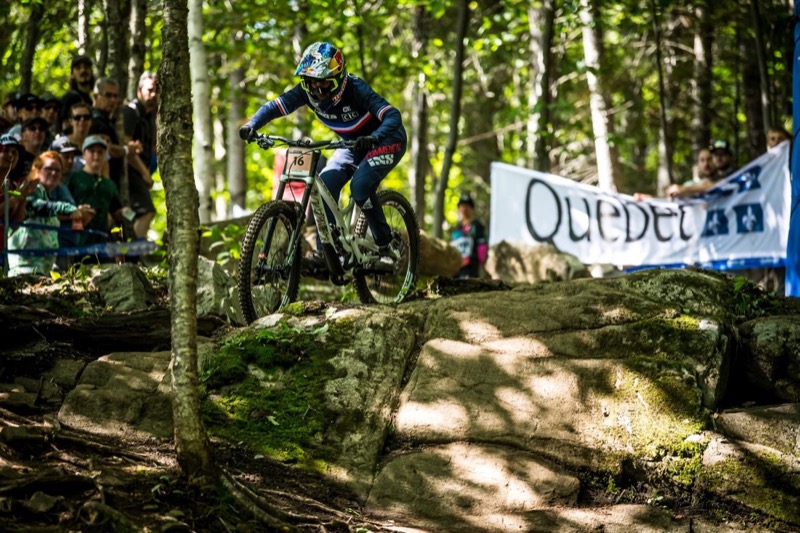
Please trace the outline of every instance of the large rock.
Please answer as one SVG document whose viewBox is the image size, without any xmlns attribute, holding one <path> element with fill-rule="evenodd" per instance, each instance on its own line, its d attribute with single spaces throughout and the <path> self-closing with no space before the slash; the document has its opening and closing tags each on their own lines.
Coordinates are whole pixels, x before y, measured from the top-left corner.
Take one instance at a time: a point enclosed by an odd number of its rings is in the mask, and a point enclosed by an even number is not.
<svg viewBox="0 0 800 533">
<path fill-rule="evenodd" d="M 562 281 L 574 279 L 591 277 L 588 268 L 572 255 L 560 252 L 552 245 L 538 245 L 512 244 L 506 241 L 502 241 L 490 248 L 485 268 L 488 274 L 494 279 L 499 279 L 511 283 L 534 283 L 542 281 Z"/>
<path fill-rule="evenodd" d="M 800 402 L 800 322 L 796 316 L 772 316 L 754 319 L 743 324 L 739 327 L 742 348 L 741 364 L 744 384 L 754 396 L 786 402 Z"/>
<path fill-rule="evenodd" d="M 419 270 L 418 274 L 421 276 L 437 276 L 452 277 L 456 275 L 462 266 L 462 258 L 459 251 L 445 240 L 435 238 L 429 235 L 425 231 L 420 231 L 420 257 Z"/>
<path fill-rule="evenodd" d="M 145 310 L 155 302 L 154 290 L 141 269 L 136 264 L 126 263 L 119 265 L 111 265 L 93 278 L 92 282 L 107 306 L 119 313 Z"/>
</svg>

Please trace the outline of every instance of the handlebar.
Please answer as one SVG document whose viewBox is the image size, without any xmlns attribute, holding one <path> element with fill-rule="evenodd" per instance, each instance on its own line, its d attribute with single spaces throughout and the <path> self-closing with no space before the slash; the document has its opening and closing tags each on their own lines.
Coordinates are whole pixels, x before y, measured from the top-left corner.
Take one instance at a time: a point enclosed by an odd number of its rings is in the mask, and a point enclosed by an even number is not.
<svg viewBox="0 0 800 533">
<path fill-rule="evenodd" d="M 319 148 L 333 149 L 344 148 L 352 148 L 355 144 L 355 140 L 329 140 L 315 141 L 304 139 L 290 139 L 282 136 L 261 134 L 255 133 L 247 142 L 249 143 L 254 142 L 261 148 L 265 150 L 269 149 L 277 144 L 284 146 L 316 149 Z"/>
</svg>

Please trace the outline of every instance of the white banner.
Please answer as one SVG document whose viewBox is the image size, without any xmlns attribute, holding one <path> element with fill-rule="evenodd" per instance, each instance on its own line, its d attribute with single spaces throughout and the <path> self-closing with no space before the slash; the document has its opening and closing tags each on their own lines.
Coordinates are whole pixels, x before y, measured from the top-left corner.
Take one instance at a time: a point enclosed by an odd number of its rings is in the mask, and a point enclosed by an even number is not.
<svg viewBox="0 0 800 533">
<path fill-rule="evenodd" d="M 620 267 L 693 265 L 719 269 L 783 265 L 786 255 L 791 193 L 788 163 L 789 143 L 784 142 L 718 183 L 700 197 L 675 202 L 664 199 L 635 201 L 632 196 L 608 192 L 556 176 L 501 163 L 491 163 L 491 193 L 490 246 L 504 240 L 513 243 L 550 243 L 561 251 L 574 255 L 585 264 L 612 264 Z"/>
</svg>

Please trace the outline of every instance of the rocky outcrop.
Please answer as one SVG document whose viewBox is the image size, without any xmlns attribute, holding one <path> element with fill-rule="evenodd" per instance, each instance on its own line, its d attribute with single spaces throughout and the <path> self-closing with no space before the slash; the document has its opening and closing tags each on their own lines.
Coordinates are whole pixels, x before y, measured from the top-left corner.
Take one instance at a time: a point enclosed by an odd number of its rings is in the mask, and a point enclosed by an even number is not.
<svg viewBox="0 0 800 533">
<path fill-rule="evenodd" d="M 529 284 L 544 281 L 561 281 L 591 277 L 589 270 L 576 257 L 560 252 L 552 245 L 536 245 L 512 244 L 504 241 L 491 246 L 485 267 L 487 273 L 494 279 L 499 279 L 509 283 L 525 283 Z"/>
<path fill-rule="evenodd" d="M 248 403 L 240 422 L 273 418 L 262 427 L 288 432 L 319 423 L 321 428 L 306 441 L 303 461 L 322 461 L 328 474 L 351 485 L 371 510 L 428 530 L 566 531 L 603 525 L 606 531 L 716 531 L 715 525 L 675 518 L 661 509 L 644 506 L 583 507 L 589 478 L 607 483 L 611 499 L 618 497 L 613 486 L 619 483 L 644 483 L 658 491 L 683 491 L 694 498 L 719 497 L 800 527 L 799 425 L 797 404 L 743 411 L 719 411 L 729 393 L 733 356 L 741 356 L 736 319 L 731 311 L 729 280 L 703 271 L 647 271 L 611 279 L 585 279 L 412 302 L 396 308 L 367 307 L 311 313 L 301 304 L 234 332 L 225 350 L 205 355 L 201 364 L 210 392 L 209 401 L 222 411 L 234 402 L 237 381 L 247 390 L 297 396 L 303 408 L 293 419 L 276 419 L 277 413 Z M 109 394 L 97 396 L 109 412 L 136 426 L 125 382 L 147 383 L 151 400 L 165 392 L 151 370 L 131 366 L 117 379 L 96 377 L 114 366 L 106 359 L 96 371 L 87 368 L 59 418 L 66 425 L 73 423 L 91 393 L 119 388 L 120 407 L 113 407 Z M 98 414 L 97 428 L 115 427 L 115 422 Z M 309 339 L 314 351 L 303 351 L 298 338 Z M 315 376 L 303 390 L 290 383 Z M 227 377 L 214 386 L 214 375 Z"/>
</svg>

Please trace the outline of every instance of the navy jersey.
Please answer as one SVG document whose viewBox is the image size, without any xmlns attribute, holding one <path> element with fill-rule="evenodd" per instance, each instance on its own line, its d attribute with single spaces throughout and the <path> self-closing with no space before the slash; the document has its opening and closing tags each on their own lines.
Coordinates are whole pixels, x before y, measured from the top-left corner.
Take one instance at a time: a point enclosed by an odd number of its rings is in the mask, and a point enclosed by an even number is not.
<svg viewBox="0 0 800 533">
<path fill-rule="evenodd" d="M 338 103 L 323 111 L 318 105 L 299 84 L 275 99 L 263 105 L 247 123 L 257 130 L 274 119 L 290 114 L 305 105 L 309 106 L 326 126 L 345 140 L 353 140 L 359 137 L 371 135 L 378 137 L 381 144 L 389 140 L 406 142 L 406 134 L 399 111 L 389 104 L 383 97 L 379 95 L 363 80 L 353 75 L 348 75 L 344 82 L 343 94 Z"/>
</svg>

